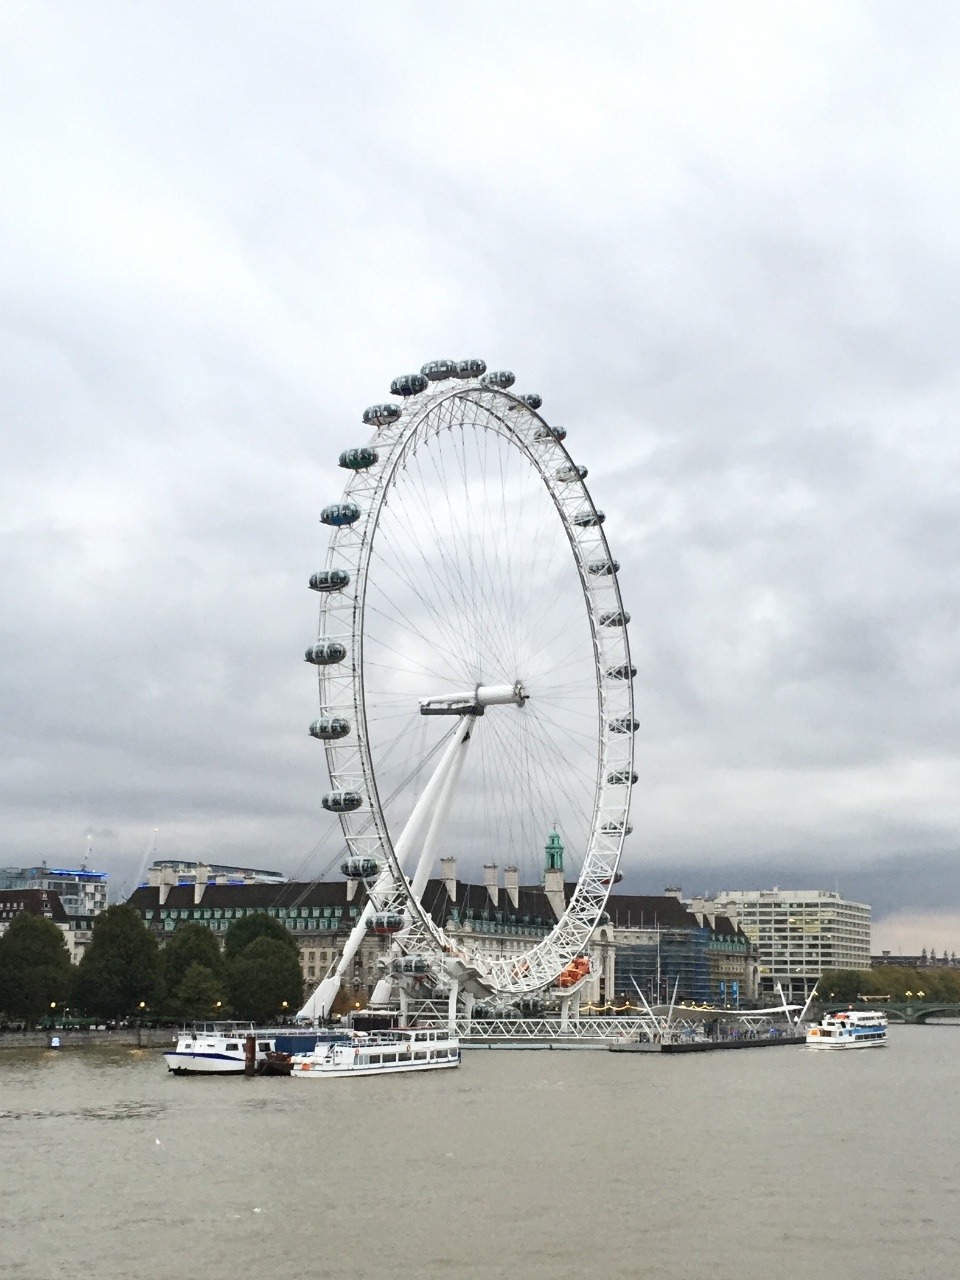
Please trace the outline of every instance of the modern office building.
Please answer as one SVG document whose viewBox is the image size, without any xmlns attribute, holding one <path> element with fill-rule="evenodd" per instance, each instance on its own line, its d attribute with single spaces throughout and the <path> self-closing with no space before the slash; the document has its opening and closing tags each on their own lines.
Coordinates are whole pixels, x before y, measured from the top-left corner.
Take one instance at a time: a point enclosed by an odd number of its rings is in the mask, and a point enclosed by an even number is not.
<svg viewBox="0 0 960 1280">
<path fill-rule="evenodd" d="M 44 863 L 39 866 L 24 868 L 9 867 L 0 869 L 0 890 L 35 889 L 57 894 L 63 909 L 67 915 L 88 917 L 96 915 L 107 907 L 107 873 L 85 868 L 67 868 L 49 867 Z"/>
<path fill-rule="evenodd" d="M 783 890 L 777 887 L 767 890 L 740 890 L 720 892 L 711 898 L 692 898 L 689 909 L 707 921 L 726 915 L 758 948 L 760 997 L 776 996 L 778 984 L 790 1000 L 804 1001 L 823 972 L 838 969 L 866 969 L 870 968 L 871 907 L 844 899 L 836 892 L 825 890 Z"/>
</svg>

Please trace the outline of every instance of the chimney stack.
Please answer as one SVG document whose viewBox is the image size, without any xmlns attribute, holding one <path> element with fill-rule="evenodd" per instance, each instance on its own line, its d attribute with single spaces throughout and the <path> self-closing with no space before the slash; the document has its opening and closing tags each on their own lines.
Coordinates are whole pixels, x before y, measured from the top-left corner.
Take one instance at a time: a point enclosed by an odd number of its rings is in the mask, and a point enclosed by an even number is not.
<svg viewBox="0 0 960 1280">
<path fill-rule="evenodd" d="M 514 866 L 509 866 L 504 869 L 504 884 L 505 890 L 514 909 L 518 909 L 519 905 L 519 894 L 518 869 Z"/>
<path fill-rule="evenodd" d="M 544 890 L 550 906 L 559 921 L 566 908 L 564 888 L 564 874 L 561 868 L 548 868 L 544 873 Z"/>
<path fill-rule="evenodd" d="M 457 870 L 455 857 L 449 856 L 440 859 L 440 872 L 449 898 L 452 903 L 456 903 L 457 897 Z"/>
<path fill-rule="evenodd" d="M 208 880 L 212 874 L 211 868 L 202 864 L 197 864 L 196 869 L 196 877 L 194 885 L 194 905 L 199 905 L 207 885 Z"/>
<path fill-rule="evenodd" d="M 167 899 L 170 889 L 176 885 L 177 881 L 177 876 L 173 869 L 169 867 L 162 867 L 157 874 L 158 896 L 158 902 L 160 906 L 164 905 Z"/>
<path fill-rule="evenodd" d="M 484 884 L 494 908 L 498 908 L 499 891 L 497 879 L 497 864 L 485 864 L 483 869 L 484 873 Z"/>
</svg>

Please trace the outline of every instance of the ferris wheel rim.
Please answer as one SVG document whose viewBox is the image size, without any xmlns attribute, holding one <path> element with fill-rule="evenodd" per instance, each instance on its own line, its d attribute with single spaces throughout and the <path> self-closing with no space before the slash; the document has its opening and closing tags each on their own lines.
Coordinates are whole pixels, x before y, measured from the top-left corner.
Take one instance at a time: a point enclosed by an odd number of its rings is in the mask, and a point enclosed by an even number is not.
<svg viewBox="0 0 960 1280">
<path fill-rule="evenodd" d="M 340 507 L 359 511 L 355 518 L 334 528 L 327 559 L 329 573 L 348 560 L 355 574 L 336 606 L 349 613 L 351 648 L 350 680 L 354 741 L 328 739 L 325 744 L 332 788 L 341 787 L 346 778 L 361 779 L 369 806 L 363 813 L 339 813 L 350 854 L 361 858 L 377 846 L 390 870 L 390 883 L 372 887 L 381 902 L 411 909 L 415 927 L 406 931 L 406 943 L 424 943 L 435 955 L 446 956 L 448 969 L 460 966 L 478 975 L 481 961 L 439 927 L 411 889 L 398 859 L 377 783 L 377 770 L 371 755 L 364 662 L 364 623 L 371 559 L 383 511 L 407 455 L 428 442 L 445 406 L 461 406 L 460 427 L 493 431 L 523 455 L 550 496 L 571 550 L 589 625 L 597 706 L 598 760 L 588 846 L 572 896 L 546 938 L 505 961 L 488 963 L 481 984 L 500 994 L 517 995 L 540 990 L 558 978 L 558 963 L 582 952 L 599 921 L 618 866 L 627 829 L 633 774 L 633 701 L 629 641 L 617 574 L 599 513 L 584 482 L 585 478 L 556 432 L 527 400 L 504 389 L 474 381 L 433 389 L 423 398 L 412 396 L 396 418 L 380 426 L 366 448 L 384 460 L 372 485 L 366 472 L 356 472 L 346 486 Z M 348 707 L 343 692 L 344 676 L 319 668 L 322 709 L 327 718 Z M 600 634 L 603 601 L 615 603 L 609 614 L 623 619 L 618 629 L 619 646 L 606 644 Z M 595 555 L 614 567 L 602 582 L 586 573 L 587 551 L 592 547 Z M 622 732 L 624 750 L 610 752 L 612 715 L 610 705 L 630 728 Z M 612 761 L 620 765 L 621 785 L 608 788 L 605 773 Z M 331 593 L 321 607 L 321 633 L 335 609 Z M 622 657 L 616 682 L 606 665 L 613 650 Z M 339 677 L 340 698 L 329 696 Z M 586 523 L 574 522 L 573 511 L 581 512 Z M 556 476 L 565 469 L 562 495 Z M 462 412 L 469 405 L 474 416 L 468 421 Z M 608 829 L 600 832 L 603 815 Z"/>
</svg>

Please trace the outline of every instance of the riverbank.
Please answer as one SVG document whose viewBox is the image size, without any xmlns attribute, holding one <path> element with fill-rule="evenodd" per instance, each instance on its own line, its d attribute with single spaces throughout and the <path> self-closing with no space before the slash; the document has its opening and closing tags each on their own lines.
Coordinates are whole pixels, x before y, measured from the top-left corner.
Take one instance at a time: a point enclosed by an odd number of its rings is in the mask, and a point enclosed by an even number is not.
<svg viewBox="0 0 960 1280">
<path fill-rule="evenodd" d="M 170 1027 L 160 1028 L 127 1027 L 113 1030 L 81 1029 L 60 1029 L 33 1031 L 10 1031 L 0 1032 L 0 1049 L 49 1048 L 53 1037 L 59 1037 L 61 1050 L 66 1049 L 93 1046 L 166 1047 L 176 1038 L 176 1031 Z"/>
</svg>

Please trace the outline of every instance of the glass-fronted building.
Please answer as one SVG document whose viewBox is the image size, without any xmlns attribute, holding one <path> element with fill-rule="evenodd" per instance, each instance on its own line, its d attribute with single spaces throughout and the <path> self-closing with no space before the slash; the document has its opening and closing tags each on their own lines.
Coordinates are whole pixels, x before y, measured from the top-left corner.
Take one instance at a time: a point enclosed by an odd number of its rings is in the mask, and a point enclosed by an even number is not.
<svg viewBox="0 0 960 1280">
<path fill-rule="evenodd" d="M 59 868 L 42 865 L 25 868 L 8 867 L 0 869 L 0 889 L 37 889 L 57 894 L 67 915 L 88 917 L 97 915 L 107 907 L 107 873 L 85 868 Z"/>
</svg>

